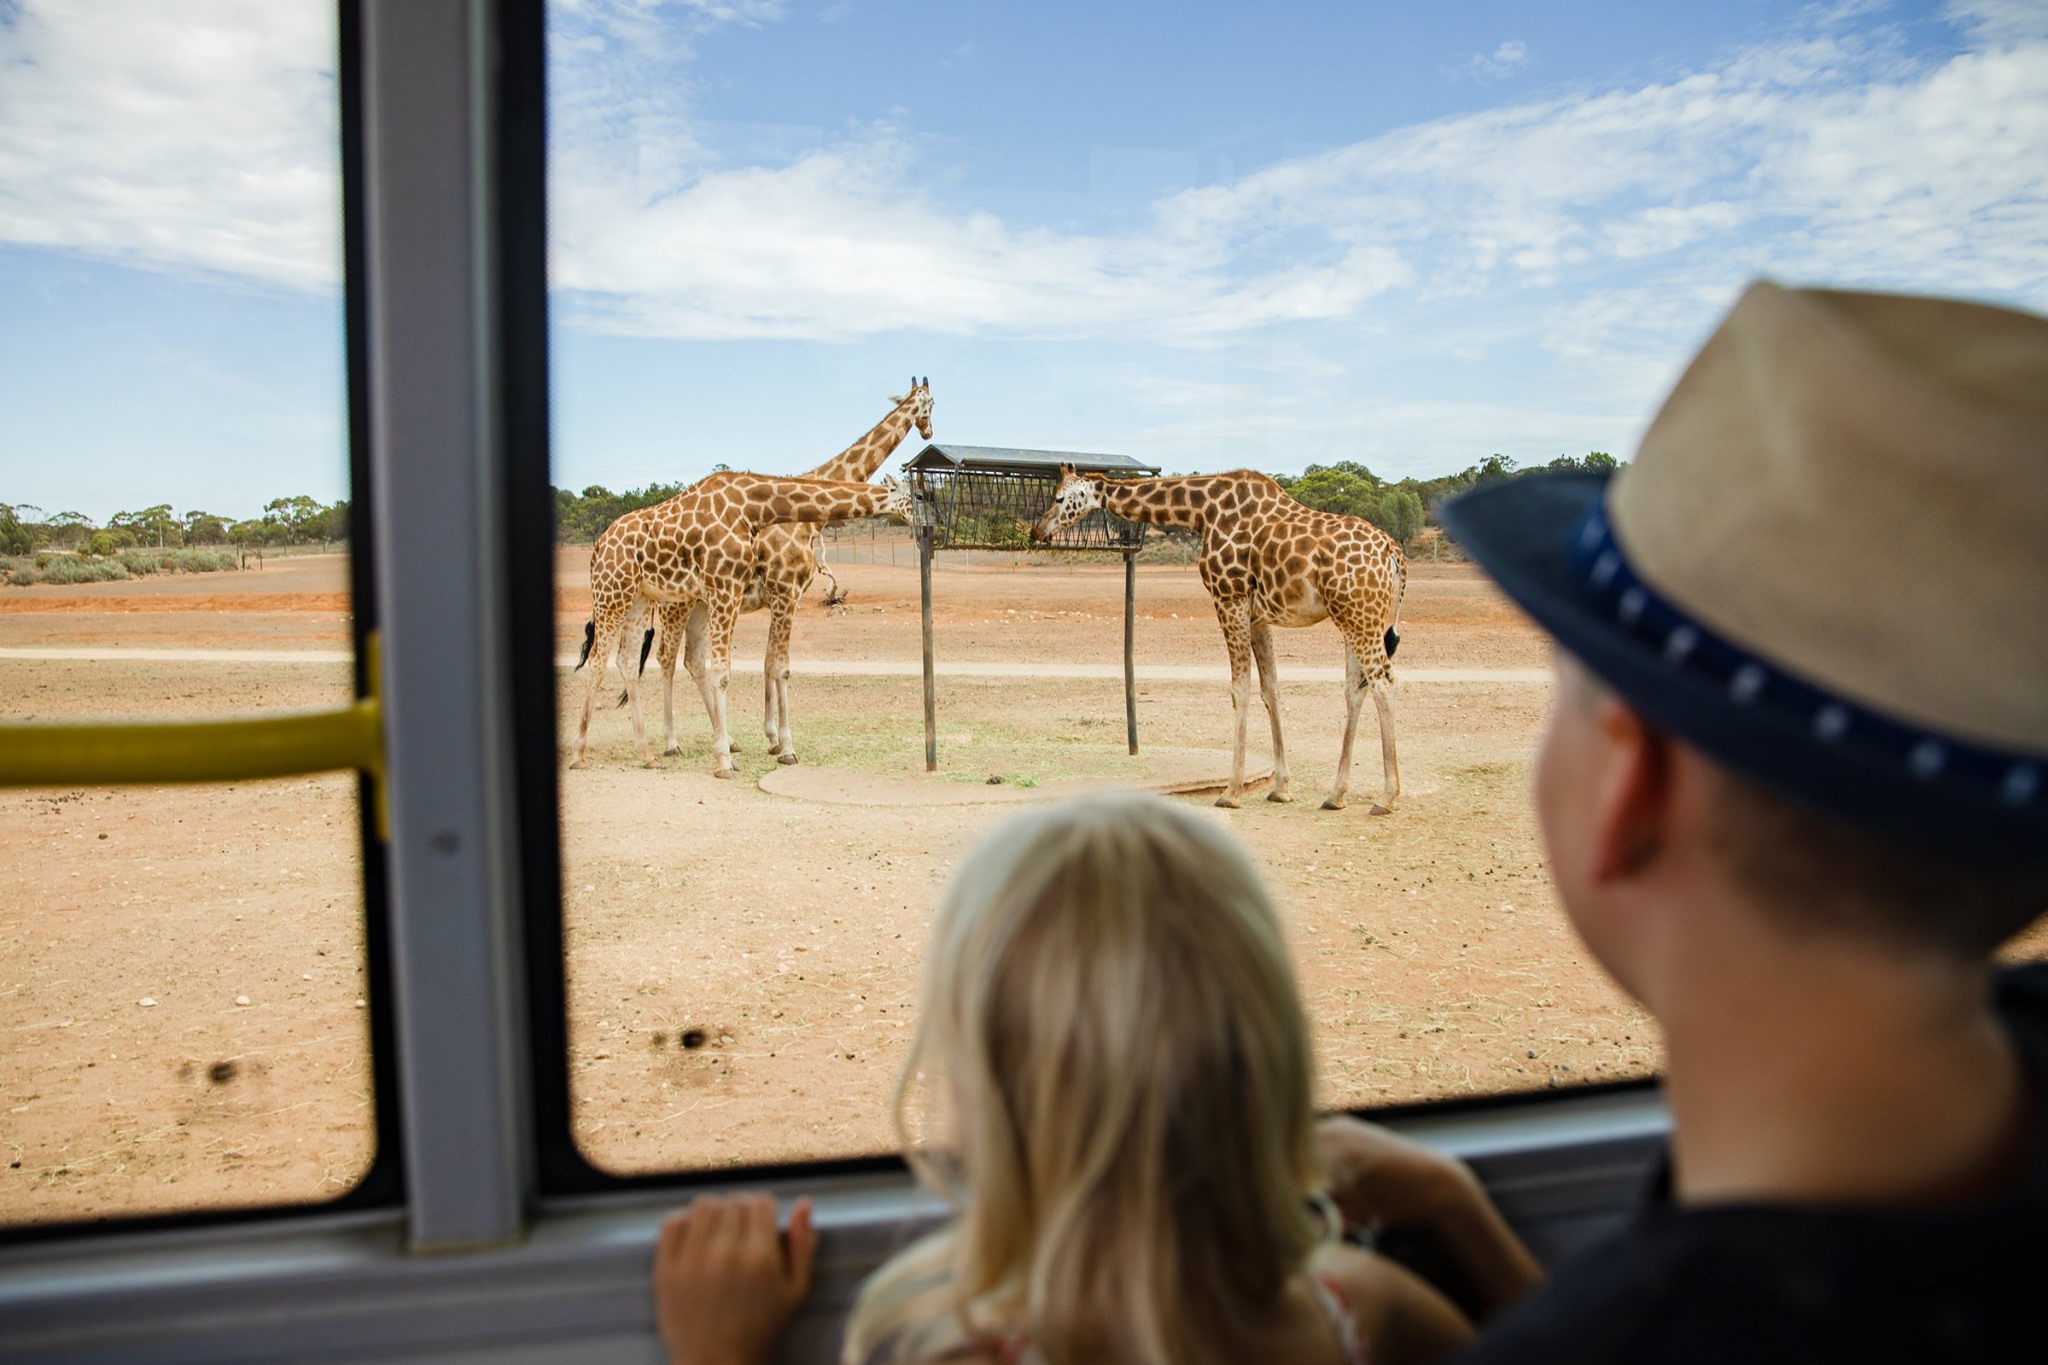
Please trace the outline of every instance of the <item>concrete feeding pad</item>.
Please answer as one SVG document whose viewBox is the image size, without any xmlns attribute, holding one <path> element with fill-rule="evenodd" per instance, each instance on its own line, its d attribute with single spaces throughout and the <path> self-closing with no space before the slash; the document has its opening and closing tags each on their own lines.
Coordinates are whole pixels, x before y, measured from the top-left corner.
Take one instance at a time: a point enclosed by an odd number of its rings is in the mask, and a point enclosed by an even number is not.
<svg viewBox="0 0 2048 1365">
<path fill-rule="evenodd" d="M 780 767 L 764 775 L 757 784 L 761 792 L 818 803 L 875 807 L 948 806 L 1046 801 L 1103 791 L 1137 789 L 1172 795 L 1220 794 L 1227 785 L 1232 755 L 1225 749 L 1151 747 L 1128 759 L 1129 771 L 1114 775 L 1044 781 L 1028 788 L 1008 781 L 994 785 L 964 766 L 929 774 L 885 774 L 802 764 Z M 1246 754 L 1245 791 L 1255 794 L 1271 784 L 1271 764 L 1262 756 Z"/>
</svg>

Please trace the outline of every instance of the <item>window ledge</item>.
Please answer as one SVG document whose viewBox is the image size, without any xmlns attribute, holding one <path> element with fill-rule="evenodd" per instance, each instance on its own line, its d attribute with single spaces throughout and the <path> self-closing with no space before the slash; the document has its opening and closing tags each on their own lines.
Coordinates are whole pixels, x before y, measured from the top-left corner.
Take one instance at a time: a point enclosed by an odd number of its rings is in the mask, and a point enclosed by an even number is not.
<svg viewBox="0 0 2048 1365">
<path fill-rule="evenodd" d="M 400 1214 L 333 1215 L 187 1232 L 99 1236 L 0 1252 L 0 1359 L 75 1362 L 270 1361 L 286 1356 L 332 1360 L 519 1362 L 572 1358 L 597 1364 L 658 1361 L 646 1280 L 651 1243 L 661 1218 L 686 1192 L 655 1191 L 590 1199 L 543 1211 L 519 1245 L 426 1256 L 407 1254 Z M 1644 1090 L 1532 1101 L 1473 1112 L 1411 1116 L 1392 1125 L 1471 1162 L 1539 1255 L 1549 1258 L 1620 1215 L 1632 1200 L 1667 1126 L 1660 1096 Z M 786 1360 L 835 1360 L 839 1327 L 863 1277 L 944 1212 L 939 1201 L 892 1173 L 777 1182 L 778 1194 L 813 1196 L 823 1237 L 814 1293 L 783 1354 Z"/>
</svg>

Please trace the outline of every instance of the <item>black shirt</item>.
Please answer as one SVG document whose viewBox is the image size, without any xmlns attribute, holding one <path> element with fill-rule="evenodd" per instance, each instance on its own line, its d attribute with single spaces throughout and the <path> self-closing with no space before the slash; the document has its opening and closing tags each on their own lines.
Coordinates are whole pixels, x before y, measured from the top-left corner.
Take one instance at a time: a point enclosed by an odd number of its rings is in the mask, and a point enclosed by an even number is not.
<svg viewBox="0 0 2048 1365">
<path fill-rule="evenodd" d="M 1666 1179 L 1629 1226 L 1566 1262 L 1546 1286 L 1487 1330 L 1459 1365 L 1520 1365 L 1533 1362 L 1840 1362 L 2048 1361 L 2048 1118 L 2048 984 L 2048 963 L 2001 973 L 1995 1004 L 2034 1080 L 2037 1109 L 2032 1152 L 2018 1188 L 1988 1203 L 1942 1211 L 1731 1205 L 1686 1210 L 1670 1203 Z"/>
</svg>

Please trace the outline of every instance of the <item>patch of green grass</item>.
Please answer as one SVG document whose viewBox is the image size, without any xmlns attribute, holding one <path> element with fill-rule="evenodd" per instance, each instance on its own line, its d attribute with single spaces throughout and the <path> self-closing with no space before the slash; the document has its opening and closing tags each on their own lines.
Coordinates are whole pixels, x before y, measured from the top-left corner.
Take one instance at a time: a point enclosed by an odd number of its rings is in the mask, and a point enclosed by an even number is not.
<svg viewBox="0 0 2048 1365">
<path fill-rule="evenodd" d="M 73 556 L 52 558 L 48 565 L 39 571 L 40 582 L 65 585 L 95 582 L 126 580 L 131 576 L 129 570 L 117 559 L 89 559 Z"/>
<path fill-rule="evenodd" d="M 166 551 L 160 557 L 163 567 L 189 573 L 231 571 L 237 570 L 239 566 L 237 556 L 230 552 L 188 548 Z"/>
</svg>

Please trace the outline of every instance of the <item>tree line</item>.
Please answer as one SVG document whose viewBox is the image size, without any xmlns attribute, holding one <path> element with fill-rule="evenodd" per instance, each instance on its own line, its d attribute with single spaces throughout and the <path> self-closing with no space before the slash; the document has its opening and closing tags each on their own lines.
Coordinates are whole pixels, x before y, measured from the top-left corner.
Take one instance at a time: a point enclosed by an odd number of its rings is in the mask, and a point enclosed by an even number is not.
<svg viewBox="0 0 2048 1365">
<path fill-rule="evenodd" d="M 129 549 L 228 546 L 246 549 L 347 541 L 350 506 L 347 499 L 325 504 L 301 495 L 270 500 L 257 518 L 237 519 L 197 509 L 176 513 L 170 503 L 116 513 L 101 525 L 71 510 L 48 514 L 35 505 L 0 503 L 0 554 L 25 555 L 49 548 L 105 557 Z M 1617 461 L 1602 451 L 1580 457 L 1560 456 L 1544 464 L 1521 467 L 1510 457 L 1494 454 L 1464 470 L 1432 478 L 1385 480 L 1360 463 L 1310 464 L 1299 476 L 1275 475 L 1284 490 L 1308 507 L 1364 517 L 1406 545 L 1435 520 L 1435 508 L 1444 499 L 1490 481 L 1541 471 L 1613 469 Z M 595 484 L 580 491 L 552 488 L 557 543 L 590 543 L 620 515 L 667 500 L 683 490 L 683 484 L 654 483 L 617 493 Z"/>
<path fill-rule="evenodd" d="M 1407 477 L 1394 481 L 1383 480 L 1363 464 L 1344 460 L 1331 465 L 1310 464 L 1300 476 L 1275 475 L 1276 481 L 1296 500 L 1315 509 L 1359 516 L 1373 523 L 1406 547 L 1426 526 L 1437 524 L 1436 509 L 1443 500 L 1484 484 L 1536 472 L 1582 472 L 1615 469 L 1617 462 L 1609 453 L 1595 451 L 1581 457 L 1562 455 L 1544 464 L 1522 467 L 1510 457 L 1495 454 L 1459 472 L 1426 479 Z"/>
<path fill-rule="evenodd" d="M 351 508 L 347 499 L 325 505 L 306 495 L 272 499 L 255 518 L 238 519 L 198 509 L 176 512 L 170 503 L 114 513 L 103 525 L 75 511 L 48 513 L 36 505 L 0 503 L 0 554 L 20 556 L 51 548 L 91 556 L 113 556 L 124 550 L 230 546 L 243 549 L 346 542 Z"/>
<path fill-rule="evenodd" d="M 1330 465 L 1310 464 L 1299 476 L 1275 475 L 1276 481 L 1298 501 L 1312 508 L 1362 517 L 1409 546 L 1426 526 L 1436 525 L 1436 506 L 1447 498 L 1489 482 L 1535 472 L 1612 470 L 1618 462 L 1608 453 L 1595 451 L 1583 456 L 1561 455 L 1543 464 L 1521 467 L 1513 458 L 1495 453 L 1461 471 L 1426 479 L 1385 480 L 1359 462 L 1341 461 Z M 565 488 L 552 488 L 557 543 L 590 543 L 620 515 L 667 500 L 683 490 L 682 484 L 650 483 L 647 487 L 616 492 L 595 484 L 577 493 Z M 996 528 L 980 528 L 979 541 L 1006 544 Z M 1027 543 L 1026 528 L 1014 528 L 1019 547 Z"/>
</svg>

